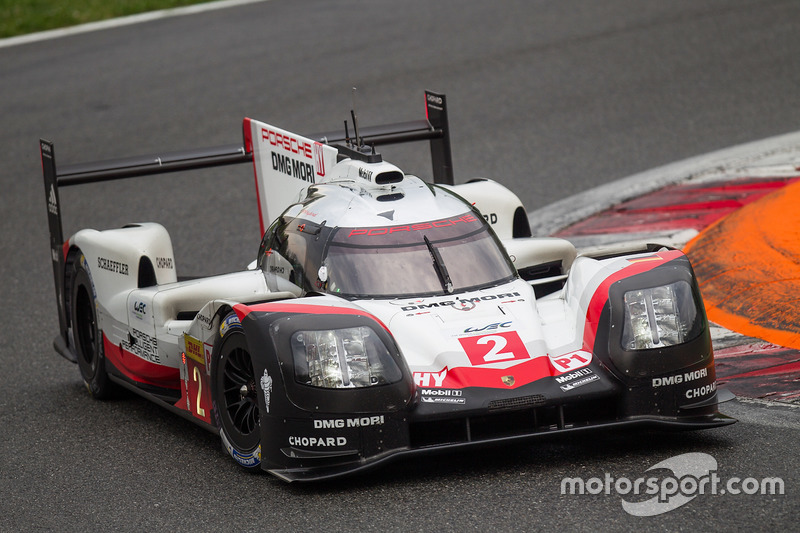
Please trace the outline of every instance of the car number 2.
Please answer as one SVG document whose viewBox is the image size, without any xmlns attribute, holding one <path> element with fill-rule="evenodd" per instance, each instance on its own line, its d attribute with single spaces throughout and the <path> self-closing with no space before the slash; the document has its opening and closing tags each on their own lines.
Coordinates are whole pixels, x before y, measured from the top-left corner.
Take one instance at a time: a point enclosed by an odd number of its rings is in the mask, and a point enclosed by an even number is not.
<svg viewBox="0 0 800 533">
<path fill-rule="evenodd" d="M 463 337 L 458 339 L 473 366 L 514 360 L 529 359 L 530 356 L 517 332 L 511 331 L 471 337 Z"/>
<path fill-rule="evenodd" d="M 196 405 L 196 414 L 201 418 L 205 418 L 205 409 L 201 407 L 202 393 L 202 377 L 200 371 L 198 367 L 193 367 L 193 381 L 197 384 Z"/>
<path fill-rule="evenodd" d="M 187 375 L 183 385 L 187 408 L 193 416 L 209 423 L 211 422 L 209 408 L 211 403 L 208 388 L 208 379 L 205 373 L 204 366 L 189 358 L 186 358 L 186 365 Z"/>
</svg>

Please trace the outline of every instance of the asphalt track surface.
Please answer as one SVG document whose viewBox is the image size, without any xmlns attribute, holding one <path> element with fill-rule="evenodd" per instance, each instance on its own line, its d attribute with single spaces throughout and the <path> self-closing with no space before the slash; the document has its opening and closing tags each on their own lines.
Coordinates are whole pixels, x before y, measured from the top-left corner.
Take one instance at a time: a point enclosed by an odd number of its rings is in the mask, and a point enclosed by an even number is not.
<svg viewBox="0 0 800 533">
<path fill-rule="evenodd" d="M 51 346 L 57 327 L 37 140 L 53 139 L 60 164 L 239 141 L 241 117 L 252 116 L 300 133 L 336 129 L 349 114 L 352 86 L 358 86 L 357 108 L 363 125 L 421 118 L 423 88 L 448 94 L 457 180 L 489 175 L 515 189 L 530 210 L 586 189 L 677 160 L 800 128 L 800 5 L 793 0 L 500 2 L 274 1 L 0 49 L 2 263 L 0 269 L 5 315 L 0 352 L 0 530 L 82 531 L 295 530 L 707 530 L 793 530 L 800 518 L 800 477 L 797 466 L 800 414 L 796 408 L 737 400 L 722 409 L 741 421 L 727 428 L 695 433 L 602 433 L 582 438 L 550 438 L 533 443 L 406 461 L 354 478 L 325 484 L 287 485 L 268 476 L 242 474 L 222 452 L 217 438 L 132 395 L 97 403 L 86 394 L 75 366 L 55 354 Z M 179 274 L 208 274 L 239 269 L 254 257 L 258 241 L 258 222 L 249 168 L 235 168 L 64 189 L 61 197 L 67 234 L 83 227 L 110 228 L 127 222 L 157 220 L 171 231 Z M 639 477 L 660 461 L 687 452 L 705 452 L 717 459 L 719 477 L 781 477 L 785 495 L 704 495 L 664 515 L 640 519 L 623 512 L 620 495 L 560 495 L 563 477 Z M 429 172 L 425 146 L 385 149 L 386 158 L 421 176 Z"/>
</svg>

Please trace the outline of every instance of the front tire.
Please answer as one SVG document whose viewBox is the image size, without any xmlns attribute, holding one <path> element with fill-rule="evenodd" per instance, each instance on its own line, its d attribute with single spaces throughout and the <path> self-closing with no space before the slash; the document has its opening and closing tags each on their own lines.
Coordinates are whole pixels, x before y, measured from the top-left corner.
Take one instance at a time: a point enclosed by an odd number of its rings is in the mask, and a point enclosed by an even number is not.
<svg viewBox="0 0 800 533">
<path fill-rule="evenodd" d="M 105 368 L 105 361 L 103 349 L 102 334 L 98 327 L 95 294 L 93 284 L 85 264 L 85 259 L 82 255 L 75 268 L 72 280 L 71 307 L 72 328 L 79 369 L 87 389 L 95 399 L 106 399 L 111 395 L 112 385 L 108 378 Z"/>
<path fill-rule="evenodd" d="M 258 470 L 261 464 L 260 421 L 255 375 L 245 335 L 236 315 L 232 312 L 222 322 L 219 343 L 212 362 L 212 390 L 215 402 L 216 416 L 224 449 L 242 467 L 247 470 Z"/>
</svg>

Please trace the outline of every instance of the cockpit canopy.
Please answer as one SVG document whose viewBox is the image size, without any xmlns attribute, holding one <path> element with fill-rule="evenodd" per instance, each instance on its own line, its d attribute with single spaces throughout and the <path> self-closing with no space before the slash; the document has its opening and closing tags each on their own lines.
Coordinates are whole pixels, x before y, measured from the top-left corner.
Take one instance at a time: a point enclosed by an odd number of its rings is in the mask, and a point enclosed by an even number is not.
<svg viewBox="0 0 800 533">
<path fill-rule="evenodd" d="M 376 199 L 364 191 L 342 190 L 341 186 L 331 184 L 314 187 L 305 201 L 289 208 L 266 232 L 260 248 L 258 261 L 272 290 L 286 290 L 287 282 L 306 291 L 325 292 L 347 298 L 390 298 L 440 295 L 492 286 L 514 279 L 516 272 L 497 238 L 479 213 L 461 199 L 443 189 L 427 186 L 406 188 Z M 419 200 L 433 196 L 442 209 L 426 209 Z"/>
</svg>

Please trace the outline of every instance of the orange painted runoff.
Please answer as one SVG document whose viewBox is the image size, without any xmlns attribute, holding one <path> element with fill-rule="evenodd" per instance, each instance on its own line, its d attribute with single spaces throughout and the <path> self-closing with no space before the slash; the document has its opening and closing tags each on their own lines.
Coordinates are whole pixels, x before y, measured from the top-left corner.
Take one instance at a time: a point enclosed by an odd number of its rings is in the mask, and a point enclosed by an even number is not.
<svg viewBox="0 0 800 533">
<path fill-rule="evenodd" d="M 800 349 L 800 182 L 795 182 L 734 212 L 705 229 L 686 245 L 684 250 L 691 260 L 699 281 L 709 319 L 725 328 L 781 346 Z"/>
</svg>

